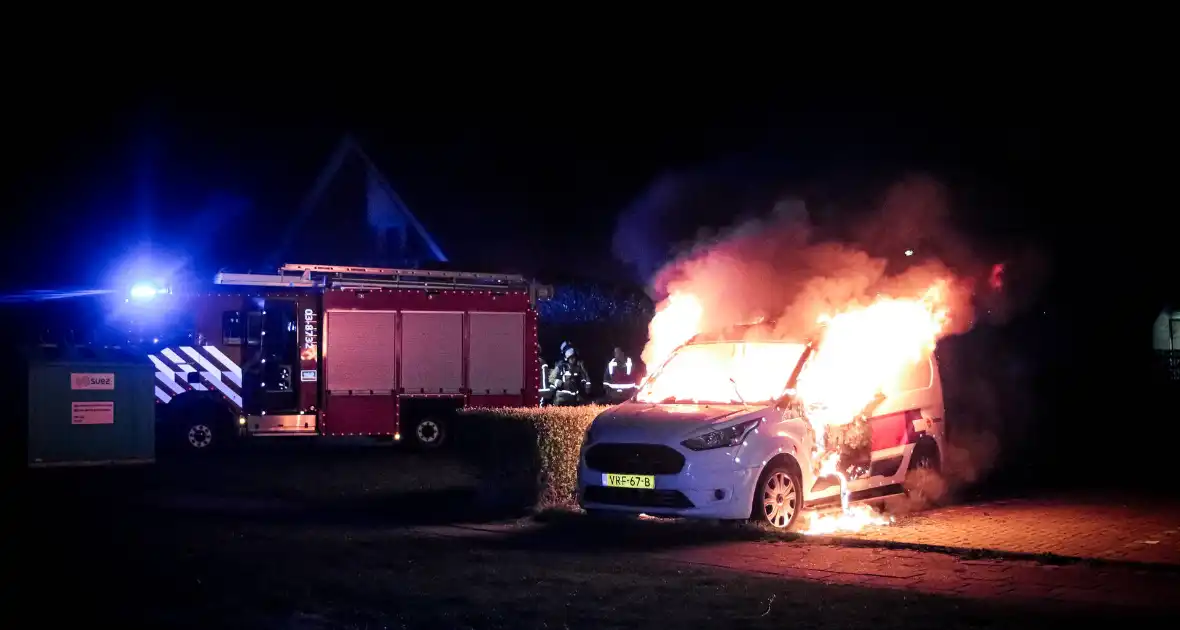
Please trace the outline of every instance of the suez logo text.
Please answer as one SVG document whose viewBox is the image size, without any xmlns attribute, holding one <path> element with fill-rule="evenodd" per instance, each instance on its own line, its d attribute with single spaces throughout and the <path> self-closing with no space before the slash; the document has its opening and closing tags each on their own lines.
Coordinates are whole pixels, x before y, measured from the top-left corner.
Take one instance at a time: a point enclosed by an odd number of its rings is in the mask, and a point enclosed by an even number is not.
<svg viewBox="0 0 1180 630">
<path fill-rule="evenodd" d="M 71 373 L 71 390 L 112 390 L 115 388 L 114 373 Z"/>
</svg>

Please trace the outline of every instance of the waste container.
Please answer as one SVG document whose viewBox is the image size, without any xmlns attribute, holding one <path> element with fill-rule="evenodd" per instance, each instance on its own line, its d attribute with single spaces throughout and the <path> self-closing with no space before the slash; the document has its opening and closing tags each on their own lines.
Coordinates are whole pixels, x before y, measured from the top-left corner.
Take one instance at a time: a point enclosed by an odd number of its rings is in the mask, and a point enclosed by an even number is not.
<svg viewBox="0 0 1180 630">
<path fill-rule="evenodd" d="M 119 348 L 63 345 L 42 345 L 24 349 L 27 380 L 27 462 L 31 467 L 132 463 L 149 463 L 155 460 L 154 403 L 154 371 L 146 356 L 135 354 Z"/>
</svg>

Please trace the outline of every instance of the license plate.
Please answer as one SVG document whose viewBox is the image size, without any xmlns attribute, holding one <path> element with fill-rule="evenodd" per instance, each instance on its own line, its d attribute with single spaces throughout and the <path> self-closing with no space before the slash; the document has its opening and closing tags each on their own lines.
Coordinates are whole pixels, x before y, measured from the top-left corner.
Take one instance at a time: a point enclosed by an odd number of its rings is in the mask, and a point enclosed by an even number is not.
<svg viewBox="0 0 1180 630">
<path fill-rule="evenodd" d="M 640 489 L 646 489 L 650 490 L 655 489 L 655 476 L 647 475 L 604 474 L 603 474 L 602 477 L 603 485 L 609 487 L 614 487 Z"/>
</svg>

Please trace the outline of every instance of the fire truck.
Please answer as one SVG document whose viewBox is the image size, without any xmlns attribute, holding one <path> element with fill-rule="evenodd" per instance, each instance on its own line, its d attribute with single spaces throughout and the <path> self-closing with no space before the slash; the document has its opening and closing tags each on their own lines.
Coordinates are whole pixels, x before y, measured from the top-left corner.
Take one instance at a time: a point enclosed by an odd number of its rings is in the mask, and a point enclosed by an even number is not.
<svg viewBox="0 0 1180 630">
<path fill-rule="evenodd" d="M 467 406 L 530 406 L 538 404 L 542 373 L 538 357 L 536 301 L 550 298 L 553 289 L 516 275 L 407 269 L 287 264 L 275 274 L 218 273 L 211 291 L 187 294 L 151 285 L 136 285 L 125 303 L 130 322 L 126 331 L 138 335 L 156 369 L 155 392 L 160 440 L 195 452 L 211 450 L 244 436 L 370 436 L 381 440 L 406 441 L 423 448 L 439 447 L 447 438 L 449 416 Z"/>
</svg>

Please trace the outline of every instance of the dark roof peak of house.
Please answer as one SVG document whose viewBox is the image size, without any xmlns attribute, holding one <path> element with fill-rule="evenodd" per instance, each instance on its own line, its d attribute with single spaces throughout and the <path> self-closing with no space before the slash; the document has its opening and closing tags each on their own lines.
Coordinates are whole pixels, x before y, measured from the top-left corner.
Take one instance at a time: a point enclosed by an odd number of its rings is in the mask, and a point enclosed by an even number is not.
<svg viewBox="0 0 1180 630">
<path fill-rule="evenodd" d="M 430 233 L 393 188 L 386 177 L 352 134 L 344 134 L 286 228 L 273 254 L 268 259 L 269 266 L 281 263 L 284 256 L 290 258 L 289 252 L 297 236 L 323 202 L 330 188 L 338 180 L 346 163 L 359 164 L 363 171 L 368 189 L 365 202 L 369 207 L 364 209 L 371 227 L 381 233 L 381 225 L 371 225 L 374 216 L 375 190 L 381 213 L 391 215 L 386 219 L 405 228 L 406 232 L 416 236 L 425 259 L 423 263 L 431 265 L 446 264 L 449 259 Z"/>
</svg>

